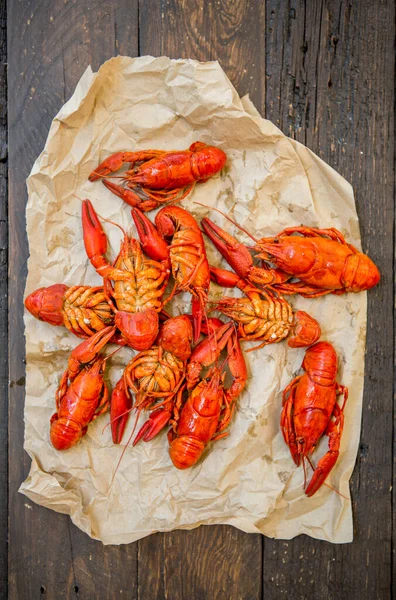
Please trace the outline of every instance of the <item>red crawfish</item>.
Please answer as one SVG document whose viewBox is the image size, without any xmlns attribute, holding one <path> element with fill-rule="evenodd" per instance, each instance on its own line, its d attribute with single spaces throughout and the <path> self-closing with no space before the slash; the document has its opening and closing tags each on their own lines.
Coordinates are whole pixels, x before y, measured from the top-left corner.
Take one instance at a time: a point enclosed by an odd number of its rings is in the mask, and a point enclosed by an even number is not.
<svg viewBox="0 0 396 600">
<path fill-rule="evenodd" d="M 118 152 L 105 159 L 89 176 L 90 181 L 94 181 L 117 171 L 126 163 L 130 163 L 130 168 L 122 177 L 126 186 L 118 185 L 109 180 L 103 180 L 104 185 L 128 204 L 143 211 L 149 211 L 165 203 L 180 201 L 190 193 L 197 182 L 204 182 L 216 174 L 224 167 L 227 157 L 221 149 L 199 142 L 194 142 L 188 150 L 178 151 L 148 150 L 132 152 Z"/>
<path fill-rule="evenodd" d="M 203 237 L 198 225 L 193 216 L 181 207 L 175 206 L 169 206 L 161 209 L 157 214 L 155 220 L 156 228 L 143 213 L 136 209 L 132 209 L 132 214 L 144 251 L 152 258 L 165 261 L 169 257 L 175 284 L 172 292 L 166 300 L 167 303 L 175 294 L 184 291 L 191 293 L 193 297 L 192 307 L 194 339 L 195 344 L 199 338 L 202 318 L 206 313 L 206 306 L 210 281 L 210 272 Z M 161 246 L 159 254 L 159 245 L 152 244 L 152 237 L 159 234 L 166 240 L 170 242 L 166 250 Z"/>
<path fill-rule="evenodd" d="M 72 352 L 69 358 L 68 367 L 62 377 L 56 393 L 56 411 L 51 419 L 50 439 L 53 445 L 57 450 L 66 450 L 76 444 L 86 434 L 89 423 L 108 410 L 109 396 L 103 377 L 104 364 L 108 357 L 104 358 L 98 354 L 110 340 L 115 332 L 115 327 L 108 327 L 98 332 L 90 338 L 79 344 Z"/>
<path fill-rule="evenodd" d="M 344 409 L 348 396 L 348 389 L 336 382 L 337 368 L 337 355 L 332 345 L 327 342 L 319 342 L 306 351 L 302 366 L 305 371 L 303 375 L 295 378 L 286 388 L 283 393 L 283 408 L 281 416 L 281 427 L 284 438 L 295 463 L 298 467 L 302 461 L 305 475 L 305 458 L 314 470 L 310 483 L 305 490 L 306 496 L 313 496 L 324 482 L 337 461 L 339 455 L 340 441 L 344 424 Z M 312 465 L 310 457 L 323 434 L 327 435 L 329 439 L 329 450 L 319 461 L 316 468 Z M 344 400 L 342 406 L 337 403 L 337 395 L 344 395 Z"/>
<path fill-rule="evenodd" d="M 293 348 L 309 346 L 318 341 L 321 335 L 321 331 L 319 323 L 305 311 L 298 311 L 294 312 L 290 304 L 282 297 L 276 296 L 267 290 L 261 290 L 250 285 L 241 279 L 234 273 L 219 268 L 211 267 L 211 278 L 220 285 L 227 287 L 237 287 L 243 291 L 246 296 L 242 298 L 222 297 L 218 302 L 214 303 L 214 308 L 235 321 L 238 325 L 238 335 L 240 339 L 250 341 L 261 341 L 261 344 L 247 351 L 258 349 L 266 345 L 278 342 L 288 337 L 288 345 Z"/>
<path fill-rule="evenodd" d="M 161 326 L 160 331 L 155 344 L 149 349 L 140 352 L 128 363 L 121 378 L 113 392 L 111 400 L 111 424 L 114 443 L 120 443 L 132 408 L 139 414 L 143 410 L 151 412 L 148 419 L 139 431 L 134 442 L 134 446 L 141 439 L 148 442 L 155 437 L 166 425 L 180 406 L 186 370 L 186 362 L 191 353 L 192 331 L 192 325 L 187 315 L 183 315 L 166 320 Z"/>
<path fill-rule="evenodd" d="M 64 326 L 75 335 L 81 338 L 87 338 L 108 326 L 114 326 L 114 313 L 107 299 L 103 286 L 95 286 L 97 287 L 79 285 L 69 287 L 63 284 L 56 284 L 40 288 L 29 294 L 25 300 L 25 307 L 35 318 L 56 326 Z M 127 342 L 117 331 L 110 342 L 122 345 Z"/>
<path fill-rule="evenodd" d="M 162 310 L 162 299 L 170 273 L 167 245 L 154 229 L 151 240 L 152 244 L 158 247 L 160 253 L 165 259 L 161 262 L 146 258 L 138 240 L 127 236 L 124 231 L 120 252 L 112 266 L 106 259 L 105 255 L 107 248 L 107 239 L 94 208 L 89 200 L 84 200 L 82 210 L 82 218 L 85 248 L 89 259 L 96 270 L 104 279 L 104 288 L 110 305 L 115 313 L 115 324 L 131 347 L 137 350 L 148 348 L 152 345 L 158 333 L 159 321 L 158 313 Z M 114 289 L 110 283 L 111 279 L 114 283 Z"/>
<path fill-rule="evenodd" d="M 223 325 L 196 346 L 189 360 L 187 371 L 187 388 L 189 392 L 189 396 L 179 415 L 175 415 L 168 436 L 170 447 L 169 453 L 173 464 L 179 469 L 185 469 L 195 465 L 202 455 L 209 442 L 217 440 L 228 435 L 225 429 L 229 425 L 235 409 L 237 399 L 245 387 L 247 376 L 246 366 L 233 324 L 229 323 Z M 228 389 L 224 388 L 225 371 L 221 365 L 215 364 L 222 349 L 227 346 L 228 363 L 233 379 L 232 386 Z M 200 380 L 200 375 L 202 368 L 212 366 L 204 379 Z"/>
<path fill-rule="evenodd" d="M 256 258 L 275 265 L 277 269 L 273 270 L 265 266 L 261 268 L 253 266 L 252 258 L 248 249 L 206 217 L 202 222 L 204 231 L 240 278 L 248 280 L 251 284 L 269 286 L 284 294 L 298 293 L 303 296 L 312 298 L 331 293 L 359 292 L 369 289 L 377 284 L 380 279 L 379 271 L 371 259 L 346 241 L 341 233 L 336 228 L 322 229 L 306 227 L 291 227 L 285 229 L 275 237 L 257 239 L 240 226 L 235 224 L 255 241 L 253 248 Z M 292 278 L 296 278 L 300 281 L 287 282 Z M 228 216 L 224 215 L 229 220 L 233 222 Z"/>
</svg>

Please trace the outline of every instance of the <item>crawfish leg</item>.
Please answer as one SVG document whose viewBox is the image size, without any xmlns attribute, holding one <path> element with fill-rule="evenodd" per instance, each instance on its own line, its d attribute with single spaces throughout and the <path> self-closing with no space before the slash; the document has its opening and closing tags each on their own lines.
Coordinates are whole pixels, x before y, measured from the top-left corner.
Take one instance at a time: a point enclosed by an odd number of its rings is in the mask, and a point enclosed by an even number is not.
<svg viewBox="0 0 396 600">
<path fill-rule="evenodd" d="M 169 204 L 179 202 L 185 198 L 193 189 L 195 185 L 195 182 L 184 188 L 179 188 L 175 190 L 171 190 L 162 192 L 155 192 L 144 187 L 141 188 L 144 193 L 156 203 L 156 205 L 161 204 Z M 142 204 L 138 206 L 143 210 L 151 210 L 143 208 Z M 148 199 L 147 203 L 151 202 Z M 180 193 L 181 190 L 183 190 L 181 194 Z"/>
<path fill-rule="evenodd" d="M 344 408 L 346 403 L 348 399 L 349 392 L 347 387 L 343 386 L 344 385 L 337 384 L 337 388 L 336 390 L 337 394 L 342 395 L 344 396 L 344 400 L 342 405 L 341 407 L 341 411 L 344 411 Z"/>
<path fill-rule="evenodd" d="M 102 179 L 102 183 L 104 184 L 106 188 L 119 197 L 127 204 L 133 207 L 137 207 L 144 211 L 148 211 L 153 209 L 158 206 L 158 202 L 154 200 L 150 199 L 144 200 L 134 191 L 121 185 L 117 184 L 107 179 Z"/>
<path fill-rule="evenodd" d="M 78 336 L 86 338 L 91 336 L 95 334 L 100 327 L 96 330 L 86 324 L 84 320 L 84 313 L 79 307 L 75 307 L 74 310 L 68 308 L 64 309 L 64 318 L 65 326 L 71 331 Z M 104 324 L 102 328 L 104 328 Z"/>
<path fill-rule="evenodd" d="M 235 331 L 232 336 L 227 342 L 228 364 L 233 377 L 233 381 L 231 386 L 227 393 L 231 400 L 232 401 L 236 401 L 246 385 L 247 375 L 247 369 L 242 350 L 240 346 L 238 338 Z"/>
<path fill-rule="evenodd" d="M 103 386 L 103 392 L 102 400 L 99 406 L 98 405 L 97 411 L 94 415 L 92 419 L 92 421 L 94 420 L 108 410 L 109 406 L 109 393 L 106 385 L 104 383 Z"/>
<path fill-rule="evenodd" d="M 183 256 L 178 255 L 176 261 L 184 264 L 191 269 L 192 269 L 186 280 L 187 281 L 183 281 L 182 286 L 186 286 L 190 284 L 193 280 L 202 265 L 206 261 L 206 256 L 202 254 L 202 249 L 197 243 L 196 245 L 189 243 L 190 248 L 188 250 L 188 254 L 194 254 L 200 258 L 195 265 L 190 261 Z M 168 248 L 172 249 L 180 247 L 186 247 L 186 242 L 176 242 L 171 244 Z M 195 249 L 194 253 L 191 249 L 191 245 Z"/>
<path fill-rule="evenodd" d="M 301 227 L 292 227 L 286 228 L 276 237 L 281 237 L 291 235 L 294 233 L 299 233 L 307 237 L 328 237 L 334 241 L 336 241 L 345 245 L 348 245 L 343 235 L 335 228 L 323 228 L 325 229 L 318 228 L 299 226 Z"/>
<path fill-rule="evenodd" d="M 296 387 L 301 376 L 291 382 L 285 389 L 283 393 L 283 406 L 280 424 L 285 442 L 289 448 L 292 457 L 296 465 L 300 466 L 300 456 L 297 446 L 293 420 L 293 409 Z M 289 395 L 286 399 L 286 397 L 289 392 Z"/>
<path fill-rule="evenodd" d="M 56 405 L 57 412 L 59 409 L 61 400 L 67 391 L 68 385 L 69 370 L 67 369 L 66 369 L 63 374 L 55 395 Z"/>
<path fill-rule="evenodd" d="M 231 387 L 224 393 L 224 409 L 223 414 L 218 426 L 216 433 L 212 439 L 214 441 L 222 438 L 228 435 L 228 432 L 222 433 L 229 424 L 233 416 L 236 406 L 236 402 L 240 394 L 243 390 L 246 384 L 247 376 L 247 368 L 239 342 L 238 338 L 235 332 L 229 339 L 227 344 L 228 362 L 231 373 L 233 377 L 233 381 Z"/>
<path fill-rule="evenodd" d="M 176 397 L 176 401 L 174 405 L 173 416 L 170 422 L 171 427 L 168 431 L 167 435 L 169 446 L 171 444 L 177 435 L 177 428 L 183 401 L 183 393 L 186 386 L 184 384 L 179 390 Z"/>
<path fill-rule="evenodd" d="M 332 415 L 335 419 L 335 421 L 330 420 L 325 433 L 329 436 L 329 451 L 320 459 L 309 484 L 304 493 L 309 497 L 315 494 L 324 482 L 336 463 L 339 455 L 340 442 L 344 424 L 344 416 L 343 411 L 336 403 Z"/>
<path fill-rule="evenodd" d="M 216 441 L 229 435 L 229 432 L 224 432 L 224 430 L 229 424 L 231 420 L 235 410 L 236 406 L 236 399 L 232 399 L 228 393 L 224 393 L 224 407 L 223 414 L 219 422 L 218 427 L 211 441 Z"/>
<path fill-rule="evenodd" d="M 310 298 L 314 298 L 319 297 L 330 294 L 335 292 L 332 290 L 327 290 L 316 287 L 305 283 L 301 281 L 298 281 L 294 283 L 277 284 L 274 288 L 276 291 L 282 294 L 287 295 L 299 294 L 303 297 Z M 342 293 L 346 293 L 343 290 Z"/>
</svg>

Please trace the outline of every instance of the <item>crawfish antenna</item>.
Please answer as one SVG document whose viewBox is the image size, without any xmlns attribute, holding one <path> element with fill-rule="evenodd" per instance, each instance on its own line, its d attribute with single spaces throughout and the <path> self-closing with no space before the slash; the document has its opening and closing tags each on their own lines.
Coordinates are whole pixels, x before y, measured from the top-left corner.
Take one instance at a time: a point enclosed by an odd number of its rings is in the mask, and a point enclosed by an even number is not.
<svg viewBox="0 0 396 600">
<path fill-rule="evenodd" d="M 306 487 L 307 478 L 306 469 L 305 458 L 303 455 L 302 459 L 304 475 L 304 490 Z"/>
<path fill-rule="evenodd" d="M 124 346 L 119 346 L 118 348 L 105 357 L 104 356 L 103 362 L 107 361 L 110 358 L 119 352 Z"/>
<path fill-rule="evenodd" d="M 126 451 L 131 441 L 135 431 L 139 417 L 140 417 L 140 410 L 138 410 L 137 413 L 134 426 L 132 431 L 128 439 L 126 444 L 123 449 L 119 459 L 117 463 L 116 468 L 114 472 L 108 489 L 107 490 L 106 495 L 109 492 L 113 484 L 115 477 L 120 465 Z"/>
<path fill-rule="evenodd" d="M 125 237 L 127 237 L 127 235 L 125 231 L 122 226 L 109 219 L 108 219 L 97 213 L 99 218 L 104 221 L 113 225 L 119 228 L 122 232 Z"/>
<path fill-rule="evenodd" d="M 259 241 L 249 232 L 243 227 L 237 223 L 227 215 L 219 209 L 215 207 L 212 207 L 196 201 L 194 201 L 194 203 L 215 211 L 219 213 L 240 230 L 244 232 L 247 235 L 256 243 Z"/>
<path fill-rule="evenodd" d="M 122 232 L 125 237 L 127 235 L 125 231 L 122 227 L 122 226 L 109 219 L 106 218 L 95 211 L 97 215 L 100 219 L 113 225 L 119 228 Z M 82 202 L 84 201 L 78 196 L 74 193 L 72 195 Z"/>
<path fill-rule="evenodd" d="M 102 436 L 104 432 L 104 431 L 116 421 L 122 417 L 123 416 L 131 412 L 136 407 L 131 407 L 123 412 L 112 419 L 103 427 L 102 432 Z"/>
</svg>

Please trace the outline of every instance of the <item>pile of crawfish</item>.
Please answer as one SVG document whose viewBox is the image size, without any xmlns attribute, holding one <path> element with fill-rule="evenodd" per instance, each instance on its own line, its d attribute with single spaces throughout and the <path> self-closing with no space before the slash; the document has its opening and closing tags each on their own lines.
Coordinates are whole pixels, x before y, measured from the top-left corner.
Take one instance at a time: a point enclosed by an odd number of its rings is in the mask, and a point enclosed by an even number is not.
<svg viewBox="0 0 396 600">
<path fill-rule="evenodd" d="M 117 153 L 104 160 L 90 176 L 90 181 L 101 180 L 105 186 L 129 204 L 139 240 L 124 233 L 118 256 L 111 263 L 106 257 L 108 242 L 99 217 L 89 199 L 82 202 L 82 231 L 88 259 L 102 280 L 100 286 L 67 286 L 61 283 L 34 291 L 25 300 L 26 309 L 35 317 L 52 325 L 63 326 L 84 340 L 72 351 L 56 392 L 56 410 L 50 421 L 50 439 L 56 450 L 68 450 L 83 437 L 92 421 L 109 410 L 113 443 L 121 443 L 131 411 L 138 417 L 143 412 L 148 416 L 134 437 L 133 446 L 142 440 L 148 443 L 167 426 L 170 458 L 177 469 L 185 469 L 197 463 L 209 443 L 225 437 L 240 395 L 246 385 L 247 369 L 241 343 L 251 340 L 259 344 L 246 352 L 285 340 L 291 348 L 307 347 L 302 365 L 303 374 L 293 379 L 284 391 L 280 426 L 294 462 L 306 469 L 305 458 L 313 471 L 310 483 L 304 483 L 306 496 L 312 496 L 324 482 L 338 459 L 348 390 L 337 382 L 337 354 L 330 342 L 320 341 L 321 331 L 318 322 L 304 311 L 294 311 L 286 297 L 296 294 L 309 298 L 367 290 L 378 283 L 380 275 L 374 263 L 345 240 L 340 231 L 299 226 L 285 229 L 274 237 L 256 239 L 244 230 L 254 241 L 248 248 L 208 218 L 201 219 L 201 228 L 192 215 L 176 204 L 190 193 L 195 185 L 219 173 L 226 163 L 226 154 L 218 148 L 196 141 L 188 150 L 169 152 L 154 150 Z M 129 347 L 136 351 L 110 395 L 104 376 L 107 361 L 115 352 L 105 355 L 100 352 L 110 343 Z M 164 308 L 180 291 L 191 294 L 191 314 L 170 317 Z M 209 265 L 206 254 L 203 232 L 233 269 L 229 271 Z M 224 296 L 217 302 L 208 301 L 211 280 L 226 288 L 239 288 L 243 295 L 237 298 Z M 315 467 L 310 457 L 323 434 L 328 436 L 328 450 Z M 153 223 L 144 213 L 160 207 Z M 120 176 L 114 175 L 127 162 L 130 168 Z M 231 378 L 230 386 L 225 384 L 227 363 Z M 227 321 L 209 315 L 213 311 L 220 313 Z"/>
</svg>

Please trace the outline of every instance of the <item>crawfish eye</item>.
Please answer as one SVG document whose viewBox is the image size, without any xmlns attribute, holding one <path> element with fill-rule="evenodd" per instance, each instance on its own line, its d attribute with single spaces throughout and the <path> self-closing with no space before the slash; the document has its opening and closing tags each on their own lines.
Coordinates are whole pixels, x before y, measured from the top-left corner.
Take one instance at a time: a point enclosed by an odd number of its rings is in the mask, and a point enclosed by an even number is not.
<svg viewBox="0 0 396 600">
<path fill-rule="evenodd" d="M 208 376 L 205 380 L 206 383 L 209 383 L 211 380 Z"/>
<path fill-rule="evenodd" d="M 299 444 L 304 444 L 304 438 L 300 438 L 297 440 Z"/>
</svg>

